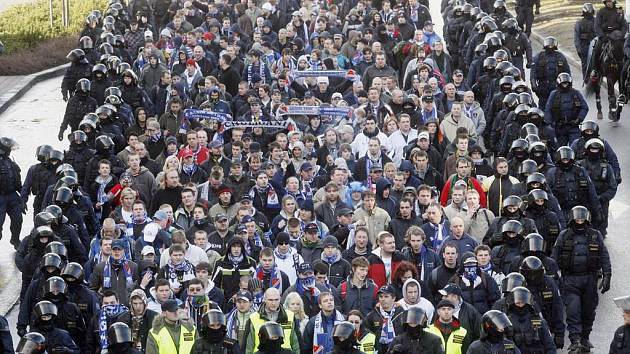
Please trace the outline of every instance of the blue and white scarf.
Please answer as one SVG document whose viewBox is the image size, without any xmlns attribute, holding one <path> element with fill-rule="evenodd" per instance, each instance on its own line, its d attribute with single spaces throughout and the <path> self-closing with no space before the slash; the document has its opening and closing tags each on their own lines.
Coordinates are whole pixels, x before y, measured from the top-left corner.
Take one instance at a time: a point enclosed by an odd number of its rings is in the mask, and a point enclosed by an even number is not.
<svg viewBox="0 0 630 354">
<path fill-rule="evenodd" d="M 278 196 L 274 188 L 270 184 L 261 190 L 259 187 L 255 186 L 251 188 L 248 194 L 249 194 L 253 201 L 258 193 L 264 193 L 267 197 L 265 208 L 274 209 L 280 209 L 280 204 Z M 265 202 L 262 199 L 261 202 Z"/>
<path fill-rule="evenodd" d="M 266 84 L 266 76 L 265 74 L 266 64 L 262 61 L 260 59 L 258 65 L 252 64 L 248 65 L 247 70 L 247 80 L 250 85 L 253 85 L 252 78 L 253 80 L 254 68 L 256 67 L 258 68 L 260 79 L 262 84 Z"/>
<path fill-rule="evenodd" d="M 388 344 L 392 342 L 395 336 L 395 332 L 393 322 L 393 315 L 395 312 L 395 308 L 393 308 L 388 312 L 379 307 L 378 310 L 383 318 L 383 322 L 379 340 L 379 343 L 384 344 Z"/>
<path fill-rule="evenodd" d="M 314 322 L 313 345 L 312 349 L 314 354 L 320 354 L 332 352 L 333 348 L 332 331 L 335 325 L 345 320 L 345 317 L 339 311 L 335 310 L 333 314 L 332 320 L 332 324 L 325 325 L 321 310 L 316 316 Z"/>
<path fill-rule="evenodd" d="M 101 349 L 108 349 L 108 339 L 107 332 L 108 328 L 107 319 L 109 318 L 113 318 L 129 310 L 126 306 L 119 304 L 114 305 L 107 305 L 102 307 L 99 314 L 99 323 L 98 321 L 99 329 L 99 334 Z"/>
<path fill-rule="evenodd" d="M 120 267 L 124 274 L 127 286 L 132 286 L 133 284 L 132 271 L 129 262 L 125 259 L 115 260 L 110 257 L 105 264 L 103 276 L 103 289 L 112 288 L 112 283 L 111 279 L 112 275 L 112 265 L 116 265 Z"/>
</svg>

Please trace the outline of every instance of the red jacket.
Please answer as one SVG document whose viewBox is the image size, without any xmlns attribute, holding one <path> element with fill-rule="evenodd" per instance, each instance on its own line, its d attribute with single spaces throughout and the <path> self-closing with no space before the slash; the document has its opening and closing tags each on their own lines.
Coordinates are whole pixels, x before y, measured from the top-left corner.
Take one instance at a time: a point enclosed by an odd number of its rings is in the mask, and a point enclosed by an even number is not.
<svg viewBox="0 0 630 354">
<path fill-rule="evenodd" d="M 372 252 L 367 258 L 370 264 L 368 270 L 368 277 L 372 279 L 377 287 L 377 289 L 383 286 L 388 284 L 386 271 L 385 266 L 380 256 L 380 248 L 373 250 Z M 401 261 L 405 260 L 404 256 L 401 252 L 395 251 L 392 256 L 392 260 L 390 278 L 395 272 Z"/>
<path fill-rule="evenodd" d="M 468 189 L 474 188 L 479 194 L 480 198 L 480 203 L 481 207 L 486 208 L 487 202 L 487 197 L 485 192 L 482 187 L 482 185 L 476 178 L 472 177 L 468 177 L 467 181 Z M 448 205 L 449 200 L 452 187 L 452 182 L 458 179 L 456 174 L 450 177 L 449 177 L 444 186 L 440 196 L 440 204 L 445 207 Z"/>
</svg>

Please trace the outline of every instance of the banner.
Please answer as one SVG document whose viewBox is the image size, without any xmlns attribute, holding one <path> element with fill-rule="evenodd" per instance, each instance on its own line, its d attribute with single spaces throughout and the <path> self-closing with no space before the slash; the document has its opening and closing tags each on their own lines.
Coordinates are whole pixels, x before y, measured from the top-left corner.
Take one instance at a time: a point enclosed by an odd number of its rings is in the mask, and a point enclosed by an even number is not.
<svg viewBox="0 0 630 354">
<path fill-rule="evenodd" d="M 225 121 L 224 126 L 225 130 L 238 127 L 253 128 L 255 127 L 266 128 L 287 129 L 290 123 L 289 121 L 261 121 L 257 122 L 253 121 Z"/>
<path fill-rule="evenodd" d="M 345 78 L 349 74 L 351 70 L 321 70 L 317 71 L 309 70 L 296 70 L 292 72 L 292 76 L 296 78 L 303 77 L 340 77 Z M 351 73 L 354 73 L 353 69 Z"/>
<path fill-rule="evenodd" d="M 226 113 L 215 112 L 198 109 L 186 109 L 183 116 L 189 120 L 212 120 L 221 123 L 232 120 L 231 115 Z"/>
<path fill-rule="evenodd" d="M 345 117 L 352 118 L 354 110 L 352 107 L 344 107 L 322 106 L 306 106 L 290 105 L 288 106 L 284 106 L 279 109 L 280 115 L 320 115 L 340 117 Z"/>
</svg>

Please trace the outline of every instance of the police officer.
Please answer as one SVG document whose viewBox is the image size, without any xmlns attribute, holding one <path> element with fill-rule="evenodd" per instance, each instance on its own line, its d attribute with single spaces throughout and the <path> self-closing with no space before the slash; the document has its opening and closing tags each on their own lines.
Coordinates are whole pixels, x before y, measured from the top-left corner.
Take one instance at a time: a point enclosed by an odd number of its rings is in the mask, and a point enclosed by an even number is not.
<svg viewBox="0 0 630 354">
<path fill-rule="evenodd" d="M 616 153 L 606 139 L 602 138 L 599 134 L 599 127 L 598 123 L 592 120 L 584 120 L 580 125 L 580 132 L 581 136 L 576 140 L 573 141 L 570 146 L 576 155 L 576 160 L 581 160 L 585 158 L 586 150 L 584 146 L 587 141 L 593 138 L 599 138 L 604 144 L 605 160 L 610 163 L 614 171 L 615 177 L 617 181 L 617 184 L 621 184 L 622 180 L 619 162 Z"/>
<path fill-rule="evenodd" d="M 578 204 L 570 210 L 569 227 L 561 232 L 552 251 L 552 256 L 558 263 L 563 275 L 562 282 L 562 292 L 566 308 L 568 332 L 571 343 L 568 352 L 576 352 L 580 350 L 588 351 L 591 346 L 589 338 L 594 320 L 598 297 L 597 290 L 598 272 L 602 272 L 603 278 L 599 287 L 602 294 L 609 290 L 612 270 L 608 251 L 599 232 L 591 227 L 591 215 L 588 209 Z"/>
<path fill-rule="evenodd" d="M 92 77 L 90 95 L 96 100 L 98 105 L 104 104 L 105 100 L 105 90 L 113 85 L 111 81 L 107 76 L 107 69 L 105 65 L 101 63 L 97 63 L 92 69 Z"/>
<path fill-rule="evenodd" d="M 522 285 L 528 288 L 531 293 L 535 304 L 539 307 L 543 317 L 547 322 L 554 337 L 556 348 L 564 348 L 564 334 L 565 330 L 564 315 L 564 304 L 559 289 L 559 284 L 550 276 L 545 274 L 545 267 L 540 259 L 535 256 L 527 256 L 520 264 L 519 272 L 524 276 L 526 283 Z"/>
<path fill-rule="evenodd" d="M 259 336 L 259 340 L 258 351 L 254 352 L 257 354 L 273 354 L 277 353 L 282 354 L 291 354 L 292 351 L 283 347 L 284 340 L 284 332 L 282 326 L 273 321 L 267 321 L 260 328 L 258 336 Z"/>
<path fill-rule="evenodd" d="M 45 250 L 48 243 L 58 240 L 49 225 L 52 223 L 53 216 L 46 212 L 40 213 L 36 216 L 36 227 L 32 230 L 30 234 L 23 239 L 16 253 L 15 260 L 16 265 L 22 273 L 22 288 L 20 294 L 20 298 L 23 302 L 24 297 L 35 274 L 40 267 L 53 266 L 61 272 L 62 263 L 61 258 L 57 255 L 50 256 L 56 260 L 45 258 Z M 45 219 L 47 224 L 38 225 Z M 52 263 L 46 264 L 47 261 Z"/>
<path fill-rule="evenodd" d="M 556 159 L 556 166 L 551 168 L 548 172 L 546 178 L 551 191 L 557 198 L 562 211 L 565 215 L 565 219 L 569 219 L 571 209 L 577 205 L 581 205 L 586 207 L 594 217 L 597 222 L 602 219 L 601 206 L 593 183 L 585 169 L 575 163 L 575 155 L 572 149 L 566 146 L 562 146 L 557 150 Z"/>
<path fill-rule="evenodd" d="M 87 189 L 99 174 L 99 161 L 102 159 L 108 159 L 111 163 L 111 172 L 118 177 L 126 170 L 124 163 L 113 153 L 114 143 L 110 137 L 106 135 L 102 135 L 96 138 L 95 145 L 96 153 L 88 162 L 85 172 L 85 179 L 83 182 L 83 186 Z"/>
<path fill-rule="evenodd" d="M 20 242 L 20 234 L 22 226 L 22 213 L 26 213 L 26 205 L 22 200 L 19 194 L 22 188 L 20 173 L 20 169 L 16 162 L 9 157 L 12 150 L 16 149 L 18 145 L 13 139 L 6 137 L 0 137 L 0 238 L 3 236 L 2 229 L 7 213 L 11 220 L 10 224 L 11 238 L 10 243 L 17 249 Z"/>
<path fill-rule="evenodd" d="M 596 34 L 598 39 L 592 53 L 593 69 L 599 72 L 601 71 L 599 58 L 603 44 L 611 40 L 614 49 L 613 53 L 617 53 L 621 54 L 623 50 L 623 43 L 625 36 L 628 31 L 628 25 L 625 19 L 624 13 L 622 9 L 616 7 L 616 0 L 602 0 L 605 6 L 597 11 L 594 24 Z M 621 60 L 620 56 L 618 59 Z"/>
<path fill-rule="evenodd" d="M 90 92 L 91 82 L 86 78 L 82 78 L 77 81 L 73 96 L 68 100 L 64 116 L 59 130 L 58 137 L 59 141 L 62 141 L 64 137 L 64 133 L 69 125 L 72 131 L 77 130 L 80 122 L 85 114 L 96 111 L 97 103 L 95 99 L 90 96 Z"/>
<path fill-rule="evenodd" d="M 538 258 L 542 261 L 546 271 L 546 275 L 551 276 L 559 285 L 560 275 L 558 266 L 554 259 L 546 255 L 544 251 L 545 247 L 545 242 L 542 236 L 537 233 L 531 233 L 526 236 L 521 243 L 521 254 L 516 258 L 514 263 L 511 265 L 514 267 L 509 270 L 512 272 L 518 272 L 522 261 L 530 256 L 534 256 Z"/>
<path fill-rule="evenodd" d="M 585 158 L 578 163 L 586 169 L 595 187 L 602 210 L 602 219 L 598 228 L 604 237 L 607 235 L 608 218 L 609 204 L 614 197 L 617 191 L 617 182 L 614 175 L 612 167 L 604 158 L 604 144 L 599 138 L 593 138 L 586 142 L 585 147 L 586 153 Z"/>
<path fill-rule="evenodd" d="M 594 18 L 595 10 L 592 3 L 585 3 L 582 7 L 582 18 L 577 21 L 574 28 L 574 44 L 581 61 L 582 74 L 585 79 L 587 76 L 587 62 L 589 49 L 591 42 L 595 36 L 595 27 Z"/>
<path fill-rule="evenodd" d="M 538 233 L 544 239 L 543 250 L 544 254 L 548 255 L 551 253 L 551 249 L 561 230 L 561 225 L 557 214 L 549 209 L 549 199 L 548 194 L 545 190 L 539 189 L 534 189 L 528 193 L 528 203 L 525 215 L 535 221 Z"/>
<path fill-rule="evenodd" d="M 13 343 L 8 321 L 4 316 L 0 316 L 0 352 L 5 353 L 13 353 Z"/>
<path fill-rule="evenodd" d="M 37 332 L 29 332 L 22 337 L 19 342 L 16 348 L 16 354 L 42 354 L 46 353 L 46 341 L 45 337 L 41 334 Z"/>
<path fill-rule="evenodd" d="M 56 326 L 63 329 L 67 330 L 74 341 L 78 346 L 83 347 L 86 336 L 86 326 L 79 308 L 75 303 L 69 301 L 67 297 L 68 287 L 62 277 L 54 276 L 47 279 L 43 288 L 43 300 L 49 301 L 55 305 L 59 311 L 59 314 L 55 320 Z"/>
<path fill-rule="evenodd" d="M 615 298 L 613 300 L 616 305 L 622 310 L 623 314 L 624 324 L 617 329 L 614 334 L 613 339 L 610 346 L 609 354 L 620 354 L 627 353 L 630 349 L 630 296 L 625 296 L 621 297 Z"/>
<path fill-rule="evenodd" d="M 516 347 L 515 343 L 509 339 L 513 329 L 512 323 L 506 314 L 497 310 L 491 310 L 482 315 L 482 335 L 480 339 L 473 342 L 469 348 L 466 354 L 492 354 L 496 353 L 507 354 L 521 354 L 520 350 Z"/>
<path fill-rule="evenodd" d="M 539 107 L 544 110 L 551 92 L 555 86 L 555 82 L 559 74 L 565 72 L 570 74 L 570 68 L 566 58 L 562 53 L 558 51 L 556 38 L 552 37 L 546 37 L 543 42 L 543 50 L 535 55 L 533 59 L 533 64 L 530 72 L 531 88 L 537 95 L 539 99 Z"/>
<path fill-rule="evenodd" d="M 519 69 L 521 73 L 525 73 L 524 68 L 530 68 L 532 61 L 532 51 L 531 44 L 527 35 L 523 32 L 522 32 L 516 19 L 512 18 L 509 18 L 502 23 L 503 31 L 506 39 L 503 42 L 504 46 L 508 49 L 511 57 L 511 62 L 513 66 Z M 524 65 L 524 56 L 527 61 L 527 65 Z"/>
<path fill-rule="evenodd" d="M 425 331 L 428 321 L 426 314 L 422 308 L 416 307 L 412 307 L 402 314 L 403 318 L 403 325 L 404 331 L 401 335 L 397 335 L 389 345 L 388 354 L 408 354 L 431 353 L 435 354 L 445 352 L 440 338 L 434 334 Z"/>
<path fill-rule="evenodd" d="M 514 268 L 513 263 L 520 253 L 520 244 L 523 239 L 522 232 L 523 234 L 523 226 L 518 220 L 510 220 L 503 224 L 501 231 L 502 238 L 497 246 L 493 246 L 491 253 L 491 260 L 495 271 L 505 274 L 510 274 L 510 269 Z"/>
<path fill-rule="evenodd" d="M 448 51 L 454 61 L 453 64 L 454 68 L 463 68 L 463 63 L 461 53 L 461 49 L 459 45 L 460 41 L 460 36 L 462 35 L 462 31 L 467 20 L 467 16 L 464 16 L 463 10 L 463 6 L 458 5 L 453 8 L 453 17 L 445 23 L 444 38 L 446 42 Z"/>
<path fill-rule="evenodd" d="M 76 130 L 67 136 L 70 143 L 70 147 L 65 153 L 64 163 L 72 165 L 77 174 L 77 180 L 80 182 L 84 181 L 86 168 L 89 161 L 94 155 L 94 151 L 88 147 L 88 137 L 86 133 L 80 130 Z"/>
<path fill-rule="evenodd" d="M 240 347 L 237 341 L 226 337 L 227 332 L 225 315 L 219 309 L 211 309 L 202 316 L 202 322 L 203 326 L 199 328 L 200 338 L 197 339 L 194 344 L 191 351 L 192 354 L 212 354 L 216 353 L 227 354 L 240 354 Z"/>
<path fill-rule="evenodd" d="M 57 189 L 54 193 L 53 202 L 61 208 L 64 217 L 68 219 L 67 223 L 74 226 L 79 234 L 79 236 L 83 245 L 89 245 L 90 238 L 84 222 L 82 213 L 78 206 L 74 201 L 74 196 L 72 190 L 69 188 L 64 186 Z"/>
<path fill-rule="evenodd" d="M 495 302 L 492 307 L 493 310 L 498 310 L 504 313 L 507 312 L 508 306 L 508 298 L 513 290 L 517 287 L 526 285 L 525 277 L 521 274 L 516 272 L 512 272 L 503 278 L 501 286 L 501 291 L 504 296 Z"/>
<path fill-rule="evenodd" d="M 83 265 L 87 260 L 87 252 L 84 246 L 77 230 L 72 224 L 69 224 L 68 219 L 64 216 L 61 208 L 56 205 L 50 205 L 44 210 L 54 216 L 51 228 L 62 244 L 66 249 L 67 254 L 66 261 L 77 262 Z"/>
<path fill-rule="evenodd" d="M 529 37 L 531 33 L 531 30 L 534 18 L 534 14 L 540 14 L 540 0 L 516 0 L 516 11 L 517 15 L 516 18 L 520 27 L 527 35 Z M 536 9 L 534 12 L 534 5 Z"/>
<path fill-rule="evenodd" d="M 107 347 L 109 353 L 132 354 L 142 354 L 138 349 L 132 347 L 132 335 L 131 330 L 127 324 L 121 322 L 117 322 L 111 325 L 110 325 L 107 331 L 108 343 L 108 349 Z"/>
<path fill-rule="evenodd" d="M 465 56 L 464 60 L 466 65 L 469 65 L 472 61 L 475 49 L 480 44 L 484 42 L 486 35 L 495 31 L 498 30 L 498 26 L 492 18 L 485 18 L 480 21 L 479 26 L 479 30 L 467 39 L 464 49 Z"/>
<path fill-rule="evenodd" d="M 580 136 L 579 127 L 589 111 L 588 105 L 582 94 L 577 90 L 572 87 L 572 78 L 570 74 L 566 73 L 560 73 L 557 77 L 557 89 L 551 92 L 545 106 L 545 120 L 547 124 L 555 128 L 556 137 L 560 146 L 568 145 Z"/>
<path fill-rule="evenodd" d="M 556 353 L 556 347 L 551 337 L 547 323 L 534 308 L 530 291 L 524 287 L 516 287 L 512 292 L 508 302 L 508 309 L 506 314 L 510 320 L 513 326 L 513 338 L 515 343 L 522 353 L 527 354 L 552 353 Z"/>
<path fill-rule="evenodd" d="M 472 86 L 472 90 L 475 95 L 476 100 L 479 102 L 485 102 L 488 95 L 489 89 L 492 83 L 496 77 L 495 71 L 497 63 L 496 58 L 490 56 L 485 58 L 483 62 L 483 69 L 484 73 L 480 76 Z"/>
<path fill-rule="evenodd" d="M 80 349 L 67 331 L 58 327 L 58 309 L 56 305 L 49 301 L 40 301 L 35 306 L 33 310 L 34 318 L 30 326 L 31 330 L 40 333 L 46 338 L 45 345 L 48 352 L 52 353 L 75 354 L 80 354 Z"/>
<path fill-rule="evenodd" d="M 71 63 L 66 71 L 62 81 L 61 90 L 63 100 L 66 101 L 72 96 L 77 84 L 80 79 L 84 78 L 89 79 L 91 76 L 91 66 L 88 60 L 85 56 L 85 52 L 80 49 L 72 49 L 66 57 Z"/>
<path fill-rule="evenodd" d="M 504 224 L 512 220 L 517 221 L 521 224 L 524 233 L 527 234 L 532 233 L 537 231 L 534 221 L 526 217 L 524 218 L 522 209 L 523 203 L 521 198 L 515 195 L 510 195 L 503 200 L 501 212 L 500 211 L 501 216 L 494 219 L 491 224 L 484 238 L 483 242 L 487 244 L 491 247 L 493 247 L 498 244 L 502 243 L 504 237 L 502 228 Z"/>
<path fill-rule="evenodd" d="M 38 163 L 30 167 L 27 173 L 23 184 L 20 193 L 23 205 L 27 205 L 30 194 L 37 195 L 39 192 L 39 181 L 34 178 L 43 173 L 48 173 L 47 164 L 48 154 L 54 149 L 49 145 L 39 145 L 36 150 L 36 155 Z M 36 207 L 34 202 L 34 210 L 33 217 L 41 210 L 41 206 Z"/>
<path fill-rule="evenodd" d="M 343 321 L 334 325 L 333 332 L 333 339 L 334 345 L 333 349 L 332 354 L 343 354 L 347 353 L 352 354 L 359 354 L 364 353 L 360 350 L 356 348 L 360 345 L 357 340 L 357 332 L 353 324 L 347 321 Z"/>
<path fill-rule="evenodd" d="M 77 304 L 86 324 L 90 322 L 94 316 L 98 311 L 99 303 L 98 298 L 96 293 L 83 284 L 84 278 L 84 273 L 83 268 L 79 263 L 73 262 L 69 262 L 64 268 L 61 273 L 61 275 L 68 287 L 67 296 L 69 301 Z"/>
</svg>

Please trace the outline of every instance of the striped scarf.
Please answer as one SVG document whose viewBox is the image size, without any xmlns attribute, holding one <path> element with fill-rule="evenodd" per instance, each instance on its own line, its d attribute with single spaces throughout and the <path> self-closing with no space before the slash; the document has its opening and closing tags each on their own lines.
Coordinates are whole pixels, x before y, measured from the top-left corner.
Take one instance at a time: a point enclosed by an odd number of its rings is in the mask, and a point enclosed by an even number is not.
<svg viewBox="0 0 630 354">
<path fill-rule="evenodd" d="M 107 334 L 108 326 L 107 319 L 111 319 L 129 310 L 126 306 L 119 304 L 114 305 L 107 305 L 101 308 L 99 315 L 98 326 L 99 324 L 99 334 L 101 349 L 108 349 L 108 338 Z"/>
<path fill-rule="evenodd" d="M 264 269 L 260 265 L 256 270 L 256 278 L 260 280 L 263 284 L 263 289 L 267 289 L 272 287 L 277 289 L 282 293 L 282 277 L 278 267 L 274 264 L 273 268 L 268 271 Z M 269 277 L 269 284 L 264 284 L 264 281 L 267 276 Z"/>
</svg>

